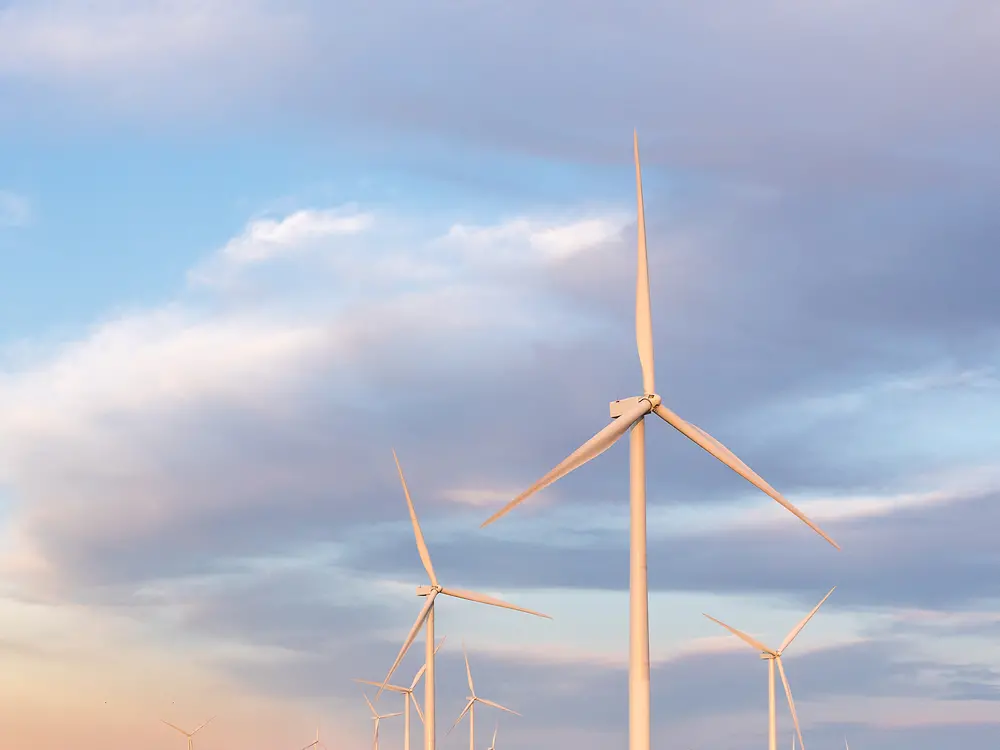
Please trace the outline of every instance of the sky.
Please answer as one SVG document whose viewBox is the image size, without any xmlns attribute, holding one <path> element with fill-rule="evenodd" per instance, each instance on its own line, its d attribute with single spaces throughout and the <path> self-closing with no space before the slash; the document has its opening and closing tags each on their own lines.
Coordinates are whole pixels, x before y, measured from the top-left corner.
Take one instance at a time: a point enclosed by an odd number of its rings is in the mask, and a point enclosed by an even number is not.
<svg viewBox="0 0 1000 750">
<path fill-rule="evenodd" d="M 320 2 L 313 0 L 0 0 L 0 649 L 0 746 L 38 750 L 173 750 L 185 742 L 161 720 L 191 729 L 216 716 L 196 737 L 196 748 L 299 749 L 319 733 L 329 748 L 367 748 L 373 726 L 356 679 L 382 679 L 421 605 L 414 588 L 426 583 L 391 454 L 399 454 L 439 577 L 446 586 L 478 590 L 551 615 L 552 621 L 448 598 L 437 606 L 439 746 L 464 748 L 468 729 L 445 733 L 465 703 L 464 642 L 478 693 L 523 714 L 499 717 L 497 750 L 623 747 L 627 740 L 628 460 L 624 441 L 485 530 L 478 525 L 608 422 L 608 403 L 641 391 L 634 327 L 636 229 L 632 129 L 642 152 L 658 390 L 671 409 L 711 432 L 837 539 L 841 552 L 657 419 L 647 425 L 653 748 L 751 750 L 767 741 L 767 670 L 753 650 L 701 615 L 708 613 L 774 646 L 835 585 L 836 590 L 784 656 L 807 747 L 929 750 L 1000 742 L 1000 431 L 1000 98 L 1000 7 L 973 1 L 649 1 Z M 778 741 L 787 748 L 793 727 L 779 688 Z M 401 746 L 400 719 L 381 725 L 381 748 Z M 478 711 L 478 744 L 486 748 L 498 717 Z M 408 683 L 422 661 L 417 647 L 394 678 Z M 378 706 L 398 712 L 399 697 L 385 694 Z"/>
</svg>

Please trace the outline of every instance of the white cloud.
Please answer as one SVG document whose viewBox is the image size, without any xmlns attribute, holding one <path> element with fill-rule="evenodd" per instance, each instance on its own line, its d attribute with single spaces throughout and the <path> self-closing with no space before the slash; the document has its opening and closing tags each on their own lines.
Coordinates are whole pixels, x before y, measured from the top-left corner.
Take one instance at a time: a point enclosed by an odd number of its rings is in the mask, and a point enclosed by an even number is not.
<svg viewBox="0 0 1000 750">
<path fill-rule="evenodd" d="M 30 222 L 32 217 L 32 210 L 30 202 L 25 198 L 13 192 L 0 190 L 0 227 L 17 227 L 22 226 Z"/>
<path fill-rule="evenodd" d="M 456 224 L 451 227 L 444 240 L 450 243 L 458 243 L 480 256 L 484 248 L 488 248 L 491 254 L 501 252 L 504 259 L 517 258 L 525 252 L 536 254 L 546 260 L 562 261 L 602 243 L 615 239 L 632 219 L 620 212 L 616 215 L 559 222 L 534 220 L 522 217 L 508 220 L 494 226 L 481 226 Z"/>
<path fill-rule="evenodd" d="M 29 343 L 0 361 L 0 481 L 8 485 L 15 502 L 6 552 L 8 569 L 56 575 L 61 571 L 48 569 L 45 546 L 34 543 L 49 534 L 87 544 L 151 533 L 181 519 L 247 512 L 256 502 L 289 504 L 287 498 L 308 496 L 339 467 L 336 456 L 298 456 L 248 465 L 246 456 L 219 444 L 207 469 L 204 445 L 220 440 L 230 417 L 253 420 L 256 425 L 284 425 L 309 416 L 316 398 L 347 400 L 400 369 L 478 368 L 557 329 L 558 309 L 529 299 L 508 277 L 496 276 L 476 258 L 491 256 L 488 226 L 477 243 L 446 242 L 402 222 L 374 223 L 371 215 L 351 208 L 298 210 L 282 218 L 257 220 L 192 271 L 192 277 L 246 281 L 237 296 L 224 284 L 199 285 L 197 299 L 187 289 L 163 307 L 127 312 L 96 324 L 81 338 L 43 347 Z M 573 225 L 531 221 L 532 233 L 505 240 L 521 270 L 558 262 L 531 250 L 532 237 L 574 235 Z M 348 439 L 338 424 L 323 440 Z M 485 351 L 468 346 L 481 338 L 491 343 Z M 266 262 L 268 273 L 253 275 L 250 270 Z M 501 226 L 491 236 L 509 236 Z"/>
<path fill-rule="evenodd" d="M 263 218 L 252 221 L 241 235 L 231 240 L 218 252 L 190 272 L 188 277 L 189 283 L 196 285 L 222 285 L 232 282 L 242 269 L 304 252 L 321 240 L 338 236 L 359 234 L 371 228 L 375 220 L 371 214 L 354 211 L 348 208 L 319 210 L 311 209 L 299 210 L 281 219 Z"/>
</svg>

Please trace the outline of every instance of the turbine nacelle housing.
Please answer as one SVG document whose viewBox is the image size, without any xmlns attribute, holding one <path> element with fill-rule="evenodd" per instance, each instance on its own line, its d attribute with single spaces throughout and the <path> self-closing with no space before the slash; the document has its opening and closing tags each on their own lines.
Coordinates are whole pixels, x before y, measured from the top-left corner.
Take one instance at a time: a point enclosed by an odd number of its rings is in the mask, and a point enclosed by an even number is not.
<svg viewBox="0 0 1000 750">
<path fill-rule="evenodd" d="M 610 402 L 609 406 L 610 416 L 612 419 L 616 419 L 626 412 L 631 410 L 642 401 L 646 401 L 650 404 L 649 411 L 651 411 L 663 401 L 658 394 L 647 394 L 645 395 L 631 397 Z"/>
</svg>

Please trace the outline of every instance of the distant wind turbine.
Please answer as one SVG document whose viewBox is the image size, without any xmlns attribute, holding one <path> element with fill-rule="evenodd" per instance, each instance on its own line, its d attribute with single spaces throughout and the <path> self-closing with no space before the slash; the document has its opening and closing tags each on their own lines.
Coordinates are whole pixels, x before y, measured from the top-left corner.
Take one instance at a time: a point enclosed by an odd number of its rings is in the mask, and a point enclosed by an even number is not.
<svg viewBox="0 0 1000 750">
<path fill-rule="evenodd" d="M 410 742 L 410 702 L 412 702 L 422 723 L 424 722 L 424 717 L 414 694 L 414 689 L 426 670 L 426 662 L 416 674 L 408 688 L 389 684 L 384 685 L 386 690 L 403 694 L 404 698 L 404 750 L 409 750 Z M 380 686 L 383 684 L 373 681 L 357 679 L 354 681 L 370 685 Z M 443 645 L 446 638 L 442 638 L 434 652 L 436 654 Z"/>
<path fill-rule="evenodd" d="M 439 594 L 518 611 L 549 619 L 550 616 L 514 605 L 480 593 L 443 587 L 438 582 L 398 458 L 393 450 L 397 470 L 400 478 L 414 531 L 417 548 L 424 567 L 429 577 L 431 586 L 417 586 L 417 595 L 426 597 L 426 601 L 379 690 L 376 699 L 380 695 L 416 637 L 421 627 L 425 625 L 426 649 L 426 667 L 424 713 L 425 750 L 435 750 L 436 735 L 435 716 L 434 624 L 434 613 L 435 599 Z"/>
<path fill-rule="evenodd" d="M 161 719 L 161 722 L 172 728 L 187 738 L 187 750 L 193 750 L 193 736 L 216 717 L 213 716 L 191 732 L 188 732 L 166 721 Z"/>
<path fill-rule="evenodd" d="M 785 650 L 833 592 L 837 587 L 833 587 L 813 609 L 786 637 L 778 649 L 772 650 L 750 636 L 706 614 L 704 616 L 725 628 L 752 647 L 760 651 L 760 658 L 768 661 L 769 677 L 769 750 L 776 750 L 775 675 L 775 664 L 777 666 L 784 688 L 801 750 L 805 750 L 793 698 L 780 657 Z"/>
<path fill-rule="evenodd" d="M 380 721 L 383 719 L 400 716 L 400 712 L 382 715 L 377 712 L 374 706 L 366 694 L 362 694 L 371 711 L 374 723 L 373 736 L 373 750 L 378 750 L 379 744 L 379 731 Z"/>
<path fill-rule="evenodd" d="M 463 642 L 463 653 L 467 671 L 468 683 L 471 695 L 468 698 L 468 702 L 464 709 L 450 729 L 448 733 L 455 729 L 468 712 L 470 732 L 469 750 L 475 750 L 474 739 L 475 735 L 474 714 L 474 708 L 476 703 L 481 703 L 515 715 L 521 716 L 516 712 L 495 702 L 476 696 L 467 654 Z M 494 743 L 495 741 L 496 731 L 494 734 Z"/>
<path fill-rule="evenodd" d="M 304 750 L 308 750 L 315 747 L 322 748 L 326 750 L 325 744 L 321 742 L 320 737 L 320 732 L 317 726 L 316 733 L 316 738 L 313 742 L 301 749 Z"/>
<path fill-rule="evenodd" d="M 634 132 L 634 154 L 636 175 L 638 218 L 638 262 L 636 296 L 636 336 L 643 381 L 643 395 L 611 402 L 610 415 L 613 421 L 531 486 L 483 523 L 483 528 L 499 519 L 530 496 L 606 451 L 626 433 L 630 433 L 630 618 L 629 659 L 629 750 L 650 750 L 650 687 L 645 469 L 644 418 L 652 412 L 780 504 L 838 549 L 838 545 L 816 525 L 716 439 L 667 408 L 655 389 L 652 325 L 641 174 L 637 136 Z"/>
</svg>

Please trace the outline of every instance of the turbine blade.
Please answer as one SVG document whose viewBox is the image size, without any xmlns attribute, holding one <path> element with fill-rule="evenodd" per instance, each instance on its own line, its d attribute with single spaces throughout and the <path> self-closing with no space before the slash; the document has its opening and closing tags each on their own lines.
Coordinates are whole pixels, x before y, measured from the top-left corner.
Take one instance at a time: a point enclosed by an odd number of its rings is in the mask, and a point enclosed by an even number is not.
<svg viewBox="0 0 1000 750">
<path fill-rule="evenodd" d="M 416 515 L 414 506 L 397 456 L 393 448 L 393 454 L 399 475 L 403 488 L 411 520 L 414 530 L 415 538 L 420 558 L 433 586 L 438 586 L 438 582 L 431 561 L 429 553 Z"/>
<path fill-rule="evenodd" d="M 363 693 L 363 696 L 372 713 L 373 718 L 375 719 L 377 724 L 379 718 L 379 715 L 371 701 L 368 697 L 366 693 Z"/>
<path fill-rule="evenodd" d="M 800 750 L 805 750 L 793 697 L 786 676 L 780 656 L 775 657 L 786 695 L 796 731 L 799 741 Z"/>
<path fill-rule="evenodd" d="M 424 717 L 419 703 L 411 691 L 408 695 L 408 699 L 412 701 L 415 708 L 417 712 L 419 718 L 422 724 L 424 723 Z"/>
<path fill-rule="evenodd" d="M 770 653 L 774 653 L 773 651 L 747 634 L 734 628 L 711 616 L 703 613 L 704 616 L 720 625 L 738 637 L 752 647 L 762 652 Z"/>
<path fill-rule="evenodd" d="M 636 420 L 648 413 L 651 408 L 648 401 L 641 400 L 633 407 L 611 422 L 530 487 L 480 525 L 482 528 L 501 518 L 533 494 L 548 486 L 577 468 L 603 453 L 625 434 Z"/>
<path fill-rule="evenodd" d="M 468 682 L 470 690 L 472 696 L 475 697 L 475 692 L 469 662 L 465 645 L 463 640 L 462 646 L 463 654 L 465 662 L 467 673 Z"/>
<path fill-rule="evenodd" d="M 216 716 L 212 716 L 191 732 L 191 737 L 203 728 L 213 720 Z"/>
<path fill-rule="evenodd" d="M 495 747 L 495 742 L 497 734 L 498 728 L 498 722 L 495 726 L 495 730 L 493 736 L 493 738 L 491 744 L 491 749 Z"/>
<path fill-rule="evenodd" d="M 782 644 L 777 650 L 780 655 L 801 631 L 807 623 L 816 613 L 822 605 L 834 591 L 836 587 L 835 585 L 826 595 L 786 637 Z"/>
<path fill-rule="evenodd" d="M 403 715 L 402 714 L 402 712 L 397 712 L 388 714 L 384 715 L 382 715 L 378 718 L 382 719 L 395 717 Z"/>
<path fill-rule="evenodd" d="M 703 430 L 684 420 L 661 403 L 653 411 L 662 419 L 784 507 L 832 545 L 839 550 L 840 546 L 801 511 L 788 501 L 721 443 Z"/>
<path fill-rule="evenodd" d="M 188 732 L 176 726 L 171 723 L 161 719 L 161 722 L 174 729 L 185 736 L 189 736 Z"/>
<path fill-rule="evenodd" d="M 394 685 L 386 684 L 383 689 L 398 693 L 407 693 L 409 689 Z M 378 687 L 382 687 L 382 683 L 354 678 L 353 681 Z"/>
<path fill-rule="evenodd" d="M 551 616 L 538 612 L 511 604 L 502 600 L 479 593 L 465 590 L 442 588 L 441 593 L 446 595 L 471 601 L 522 612 L 548 619 L 552 619 Z"/>
<path fill-rule="evenodd" d="M 421 666 L 421 667 L 416 674 L 410 686 L 410 692 L 414 689 L 426 670 L 426 663 Z M 434 654 L 436 655 L 443 645 L 446 638 L 446 636 L 441 638 L 441 640 L 435 649 Z"/>
<path fill-rule="evenodd" d="M 498 709 L 512 714 L 520 716 L 520 714 L 515 711 L 490 700 L 479 698 L 477 696 L 476 700 L 481 703 Z"/>
<path fill-rule="evenodd" d="M 376 695 L 376 701 L 388 683 L 394 672 L 401 662 L 409 648 L 415 639 L 421 627 L 426 620 L 438 592 L 434 590 L 428 595 L 425 603 L 394 662 L 380 688 Z"/>
<path fill-rule="evenodd" d="M 638 255 L 636 299 L 636 328 L 637 346 L 642 372 L 644 394 L 655 394 L 655 383 L 651 311 L 643 195 L 637 134 L 634 130 L 634 155 L 636 175 L 637 199 Z"/>
<path fill-rule="evenodd" d="M 458 725 L 462 719 L 468 712 L 472 706 L 474 702 L 473 700 L 470 700 L 465 707 L 455 722 L 448 731 L 446 735 L 450 734 Z"/>
</svg>

